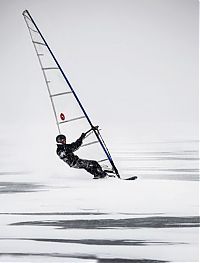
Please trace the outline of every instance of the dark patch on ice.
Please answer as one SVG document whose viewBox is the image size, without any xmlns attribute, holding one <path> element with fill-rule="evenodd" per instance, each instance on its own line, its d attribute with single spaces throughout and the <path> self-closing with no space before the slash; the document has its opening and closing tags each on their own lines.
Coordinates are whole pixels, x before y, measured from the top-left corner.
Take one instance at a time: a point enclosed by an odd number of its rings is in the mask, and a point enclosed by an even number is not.
<svg viewBox="0 0 200 263">
<path fill-rule="evenodd" d="M 103 258 L 105 259 L 98 259 L 97 263 L 157 263 L 168 262 L 166 261 L 155 260 L 145 259 L 126 259 L 114 258 L 109 259 Z"/>
<path fill-rule="evenodd" d="M 54 242 L 61 243 L 76 244 L 93 245 L 119 246 L 136 246 L 163 245 L 171 245 L 184 244 L 186 243 L 180 242 L 168 242 L 140 240 L 124 239 L 117 240 L 111 239 L 60 239 L 54 238 L 56 239 L 40 238 L 0 238 L 0 240 L 20 240 L 29 241 L 48 242 Z"/>
<path fill-rule="evenodd" d="M 124 239 L 120 240 L 116 240 L 100 239 L 83 239 L 79 240 L 65 239 L 32 239 L 36 241 L 50 242 L 69 243 L 73 243 L 91 245 L 98 245 L 117 246 L 139 246 L 152 245 L 156 244 L 157 245 L 161 245 L 165 244 L 166 245 L 178 244 L 182 244 L 184 243 L 173 242 L 175 243 L 169 242 L 158 242 L 154 241 L 136 240 Z"/>
<path fill-rule="evenodd" d="M 160 260 L 142 259 L 135 259 L 117 258 L 100 258 L 94 255 L 84 254 L 73 254 L 55 253 L 0 253 L 0 257 L 2 256 L 7 257 L 5 256 L 18 257 L 44 257 L 63 258 L 67 258 L 93 260 L 97 260 L 97 263 L 160 263 L 169 262 L 167 261 Z"/>
<path fill-rule="evenodd" d="M 34 221 L 30 221 L 14 223 L 10 224 L 11 225 L 19 226 L 24 225 L 47 226 L 51 226 L 64 229 L 101 229 L 124 228 L 179 228 L 198 227 L 200 226 L 199 222 L 200 216 L 194 216 L 192 217 L 151 217 L 139 218 L 117 219 L 108 219 L 76 220 L 52 220 Z"/>
<path fill-rule="evenodd" d="M 153 216 L 158 215 L 162 215 L 165 213 L 136 213 L 122 212 L 123 213 L 119 213 L 117 214 L 126 215 L 155 215 Z"/>
<path fill-rule="evenodd" d="M 33 183 L 28 183 L 10 182 L 0 182 L 0 194 L 11 194 L 28 192 L 32 192 L 41 191 L 41 188 L 45 186 L 42 185 Z"/>
<path fill-rule="evenodd" d="M 97 263 L 157 263 L 168 262 L 166 261 L 157 260 L 143 259 L 127 259 L 113 258 L 109 259 L 111 258 L 107 259 L 105 258 L 103 259 L 98 259 Z"/>
</svg>

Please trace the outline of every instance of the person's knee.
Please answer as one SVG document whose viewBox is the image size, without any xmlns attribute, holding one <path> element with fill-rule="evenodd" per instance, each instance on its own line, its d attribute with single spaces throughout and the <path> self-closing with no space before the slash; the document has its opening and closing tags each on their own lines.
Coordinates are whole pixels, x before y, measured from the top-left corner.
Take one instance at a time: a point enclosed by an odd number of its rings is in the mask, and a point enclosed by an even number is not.
<svg viewBox="0 0 200 263">
<path fill-rule="evenodd" d="M 95 167 L 100 167 L 99 163 L 97 161 L 93 161 L 94 168 Z"/>
</svg>

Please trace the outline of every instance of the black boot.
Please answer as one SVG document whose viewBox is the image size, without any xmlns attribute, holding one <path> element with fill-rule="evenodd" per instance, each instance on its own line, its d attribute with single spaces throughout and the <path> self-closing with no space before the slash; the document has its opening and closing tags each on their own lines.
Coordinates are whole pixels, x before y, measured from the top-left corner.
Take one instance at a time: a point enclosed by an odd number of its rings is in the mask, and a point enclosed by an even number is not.
<svg viewBox="0 0 200 263">
<path fill-rule="evenodd" d="M 104 171 L 100 176 L 100 178 L 104 178 L 109 175 Z"/>
<path fill-rule="evenodd" d="M 100 179 L 101 178 L 100 175 L 94 175 L 93 179 Z"/>
<path fill-rule="evenodd" d="M 94 175 L 93 179 L 101 179 L 106 177 L 107 176 L 109 175 L 105 172 L 102 172 L 104 173 Z"/>
</svg>

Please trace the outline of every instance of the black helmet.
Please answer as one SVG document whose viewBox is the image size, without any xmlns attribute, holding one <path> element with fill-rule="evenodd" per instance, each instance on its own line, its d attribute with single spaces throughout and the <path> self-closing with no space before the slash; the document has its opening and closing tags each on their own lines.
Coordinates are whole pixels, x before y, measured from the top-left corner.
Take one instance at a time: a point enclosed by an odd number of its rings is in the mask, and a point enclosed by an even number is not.
<svg viewBox="0 0 200 263">
<path fill-rule="evenodd" d="M 61 134 L 57 136 L 56 139 L 57 144 L 58 143 L 62 143 L 63 140 L 66 140 L 66 136 Z"/>
</svg>

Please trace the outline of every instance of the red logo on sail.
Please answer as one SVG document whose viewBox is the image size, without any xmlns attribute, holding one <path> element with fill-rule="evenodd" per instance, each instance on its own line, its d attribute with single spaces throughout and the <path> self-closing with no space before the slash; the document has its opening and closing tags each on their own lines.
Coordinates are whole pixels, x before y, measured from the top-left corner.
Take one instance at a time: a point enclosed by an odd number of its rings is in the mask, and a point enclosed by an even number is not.
<svg viewBox="0 0 200 263">
<path fill-rule="evenodd" d="M 60 118 L 63 122 L 65 120 L 65 116 L 62 112 L 60 115 Z"/>
</svg>

